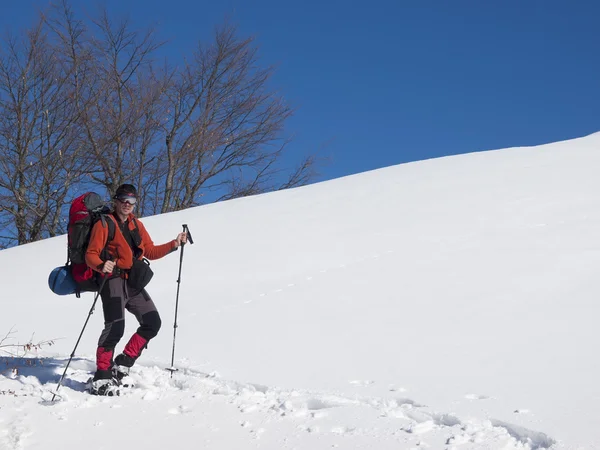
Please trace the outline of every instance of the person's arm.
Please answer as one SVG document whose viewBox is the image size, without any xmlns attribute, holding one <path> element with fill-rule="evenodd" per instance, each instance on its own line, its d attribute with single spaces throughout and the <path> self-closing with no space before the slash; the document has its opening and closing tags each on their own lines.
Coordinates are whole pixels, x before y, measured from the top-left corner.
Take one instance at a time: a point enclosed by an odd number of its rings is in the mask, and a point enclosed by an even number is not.
<svg viewBox="0 0 600 450">
<path fill-rule="evenodd" d="M 164 244 L 159 245 L 155 245 L 147 231 L 142 223 L 138 219 L 137 221 L 138 228 L 144 247 L 144 257 L 150 260 L 154 260 L 159 259 L 174 251 L 178 248 L 178 243 L 176 239 L 170 241 Z"/>
</svg>

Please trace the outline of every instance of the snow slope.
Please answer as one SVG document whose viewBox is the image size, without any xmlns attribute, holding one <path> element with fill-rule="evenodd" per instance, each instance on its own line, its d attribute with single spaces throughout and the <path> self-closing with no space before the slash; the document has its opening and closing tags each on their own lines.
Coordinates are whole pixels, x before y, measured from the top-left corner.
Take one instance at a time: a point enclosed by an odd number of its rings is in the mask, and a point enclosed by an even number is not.
<svg viewBox="0 0 600 450">
<path fill-rule="evenodd" d="M 156 275 L 148 288 L 161 312 L 164 327 L 140 359 L 131 376 L 138 385 L 118 398 L 97 398 L 83 393 L 83 384 L 94 370 L 95 345 L 102 327 L 101 308 L 95 309 L 56 403 L 48 402 L 90 309 L 93 295 L 57 297 L 47 289 L 47 274 L 66 259 L 65 236 L 0 252 L 2 296 L 0 300 L 0 334 L 14 327 L 14 341 L 56 339 L 55 345 L 27 355 L 31 364 L 15 375 L 6 369 L 0 377 L 0 449 L 112 449 L 116 443 L 147 449 L 180 448 L 343 449 L 600 449 L 598 333 L 600 253 L 600 133 L 583 138 L 540 146 L 483 152 L 404 164 L 296 189 L 225 202 L 143 220 L 157 244 L 173 238 L 187 222 L 196 243 L 185 247 L 180 298 L 175 365 L 182 369 L 172 377 L 163 369 L 170 364 L 179 253 L 151 263 Z M 135 329 L 135 320 L 128 315 L 125 341 Z"/>
</svg>

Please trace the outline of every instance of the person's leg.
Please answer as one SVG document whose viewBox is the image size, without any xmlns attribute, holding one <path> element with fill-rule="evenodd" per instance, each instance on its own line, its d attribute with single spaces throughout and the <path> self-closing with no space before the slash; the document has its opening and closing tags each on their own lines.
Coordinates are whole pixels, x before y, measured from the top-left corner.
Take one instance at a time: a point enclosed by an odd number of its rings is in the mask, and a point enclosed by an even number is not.
<svg viewBox="0 0 600 450">
<path fill-rule="evenodd" d="M 104 317 L 104 328 L 99 338 L 96 358 L 97 370 L 93 380 L 102 379 L 110 379 L 112 375 L 114 349 L 122 337 L 125 329 L 124 315 L 124 311 L 126 300 L 126 294 L 124 290 L 125 280 L 117 277 L 107 280 L 101 293 L 102 305 Z"/>
<path fill-rule="evenodd" d="M 161 326 L 161 319 L 156 307 L 146 290 L 142 290 L 141 292 L 130 297 L 126 305 L 128 311 L 134 314 L 139 323 L 137 331 L 133 334 L 123 350 L 123 353 L 118 355 L 115 359 L 115 364 L 128 367 L 132 366 L 140 355 L 150 340 L 158 334 Z"/>
</svg>

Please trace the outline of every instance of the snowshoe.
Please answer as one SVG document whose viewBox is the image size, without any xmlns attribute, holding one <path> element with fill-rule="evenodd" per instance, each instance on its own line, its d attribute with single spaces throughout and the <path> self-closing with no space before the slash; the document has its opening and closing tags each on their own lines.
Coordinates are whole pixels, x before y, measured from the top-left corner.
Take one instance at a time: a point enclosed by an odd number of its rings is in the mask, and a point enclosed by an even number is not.
<svg viewBox="0 0 600 450">
<path fill-rule="evenodd" d="M 106 396 L 120 396 L 120 389 L 119 391 L 120 384 L 114 379 L 99 379 L 94 381 L 92 378 L 88 381 L 88 391 L 91 395 Z"/>
</svg>

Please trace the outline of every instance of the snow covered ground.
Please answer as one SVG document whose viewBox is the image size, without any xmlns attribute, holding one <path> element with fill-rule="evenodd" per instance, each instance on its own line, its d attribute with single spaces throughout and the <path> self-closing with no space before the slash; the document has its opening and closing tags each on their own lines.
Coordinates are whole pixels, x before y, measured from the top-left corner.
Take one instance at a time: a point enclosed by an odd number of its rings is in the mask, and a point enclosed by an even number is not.
<svg viewBox="0 0 600 450">
<path fill-rule="evenodd" d="M 0 449 L 107 449 L 118 448 L 271 449 L 600 449 L 600 365 L 598 356 L 600 299 L 600 133 L 579 139 L 535 147 L 490 151 L 405 164 L 291 190 L 235 200 L 143 220 L 156 243 L 171 239 L 188 223 L 196 244 L 185 246 L 181 288 L 175 365 L 181 370 L 172 377 L 164 368 L 170 365 L 179 252 L 151 264 L 156 274 L 148 289 L 162 313 L 163 327 L 130 375 L 137 385 L 116 398 L 93 397 L 83 392 L 85 382 L 93 372 L 96 343 L 102 327 L 101 308 L 95 309 L 56 403 L 49 402 L 92 304 L 92 295 L 57 297 L 47 287 L 48 272 L 66 260 L 65 236 L 0 252 L 0 335 L 15 329 L 11 343 L 55 339 L 55 345 L 27 354 L 29 364 L 14 375 L 4 360 L 0 386 Z M 128 315 L 125 341 L 135 329 L 135 320 Z"/>
</svg>

